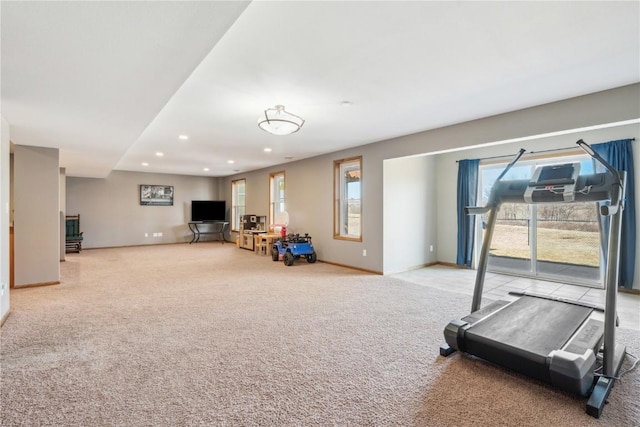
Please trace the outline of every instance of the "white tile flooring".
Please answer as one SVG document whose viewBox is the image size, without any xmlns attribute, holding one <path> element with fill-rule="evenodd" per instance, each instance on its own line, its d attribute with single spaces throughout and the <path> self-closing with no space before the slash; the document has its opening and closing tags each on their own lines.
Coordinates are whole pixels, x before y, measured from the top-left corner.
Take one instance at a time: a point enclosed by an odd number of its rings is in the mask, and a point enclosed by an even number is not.
<svg viewBox="0 0 640 427">
<path fill-rule="evenodd" d="M 605 290 L 586 287 L 492 273 L 487 272 L 485 276 L 483 298 L 492 300 L 503 299 L 511 300 L 517 298 L 508 294 L 512 291 L 528 291 L 546 295 L 552 295 L 591 303 L 604 304 Z M 420 285 L 443 289 L 453 292 L 471 296 L 473 292 L 476 274 L 475 270 L 461 269 L 440 265 L 414 270 L 392 275 L 392 277 Z M 640 330 L 640 295 L 618 292 L 617 297 L 617 310 L 620 321 L 620 327 L 631 329 Z"/>
</svg>

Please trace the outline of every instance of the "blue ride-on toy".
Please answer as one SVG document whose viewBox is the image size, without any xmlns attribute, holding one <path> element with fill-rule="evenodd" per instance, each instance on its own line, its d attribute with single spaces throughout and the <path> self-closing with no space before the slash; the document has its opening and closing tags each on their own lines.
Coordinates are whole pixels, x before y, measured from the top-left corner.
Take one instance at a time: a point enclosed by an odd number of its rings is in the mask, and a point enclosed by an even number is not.
<svg viewBox="0 0 640 427">
<path fill-rule="evenodd" d="M 289 234 L 283 239 L 277 241 L 272 247 L 272 261 L 278 261 L 281 255 L 283 261 L 286 266 L 293 266 L 294 261 L 302 257 L 306 259 L 308 263 L 315 263 L 317 259 L 317 256 L 312 243 L 311 238 L 308 234 L 301 236 L 298 234 Z"/>
</svg>

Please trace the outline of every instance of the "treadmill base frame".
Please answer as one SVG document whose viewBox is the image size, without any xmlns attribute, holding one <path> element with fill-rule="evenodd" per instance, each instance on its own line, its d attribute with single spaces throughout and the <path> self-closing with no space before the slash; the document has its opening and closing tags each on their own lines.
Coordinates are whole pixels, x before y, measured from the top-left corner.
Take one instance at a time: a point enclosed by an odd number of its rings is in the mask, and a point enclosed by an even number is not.
<svg viewBox="0 0 640 427">
<path fill-rule="evenodd" d="M 610 377 L 601 376 L 595 384 L 595 385 L 586 406 L 586 413 L 596 418 L 600 418 L 605 404 L 607 403 L 607 399 L 615 383 L 615 378 L 619 373 L 623 361 L 626 353 L 626 347 L 623 345 L 616 345 L 614 356 L 614 363 L 615 373 Z"/>
</svg>

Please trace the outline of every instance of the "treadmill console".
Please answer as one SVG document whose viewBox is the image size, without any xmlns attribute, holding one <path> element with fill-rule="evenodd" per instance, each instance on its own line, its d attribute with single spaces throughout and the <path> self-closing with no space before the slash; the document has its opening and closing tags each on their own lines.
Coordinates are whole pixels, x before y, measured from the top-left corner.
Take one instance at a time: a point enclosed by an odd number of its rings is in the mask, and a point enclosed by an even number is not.
<svg viewBox="0 0 640 427">
<path fill-rule="evenodd" d="M 526 189 L 524 195 L 524 199 L 526 203 L 542 203 L 573 202 L 575 199 L 576 187 L 580 170 L 580 163 L 570 163 L 540 166 L 536 167 L 533 176 Z"/>
</svg>

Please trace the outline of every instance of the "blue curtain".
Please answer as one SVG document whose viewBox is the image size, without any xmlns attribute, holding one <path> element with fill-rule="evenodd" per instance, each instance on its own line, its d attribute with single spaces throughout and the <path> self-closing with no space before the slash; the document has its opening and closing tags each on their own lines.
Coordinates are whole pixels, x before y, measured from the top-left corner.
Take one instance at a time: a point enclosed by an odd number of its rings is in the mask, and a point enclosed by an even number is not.
<svg viewBox="0 0 640 427">
<path fill-rule="evenodd" d="M 617 170 L 622 170 L 627 172 L 626 184 L 626 195 L 622 220 L 622 228 L 620 246 L 620 258 L 619 281 L 618 285 L 631 289 L 633 285 L 635 261 L 636 223 L 635 194 L 635 179 L 633 159 L 632 139 L 626 139 L 597 144 L 593 144 L 592 148 Z M 608 221 L 607 226 L 603 228 L 604 234 L 608 242 Z"/>
<path fill-rule="evenodd" d="M 457 196 L 457 222 L 458 226 L 457 247 L 457 264 L 471 267 L 472 263 L 475 232 L 475 217 L 466 215 L 464 208 L 470 206 L 475 206 L 477 202 L 477 196 L 479 159 L 459 160 L 458 167 Z"/>
</svg>

